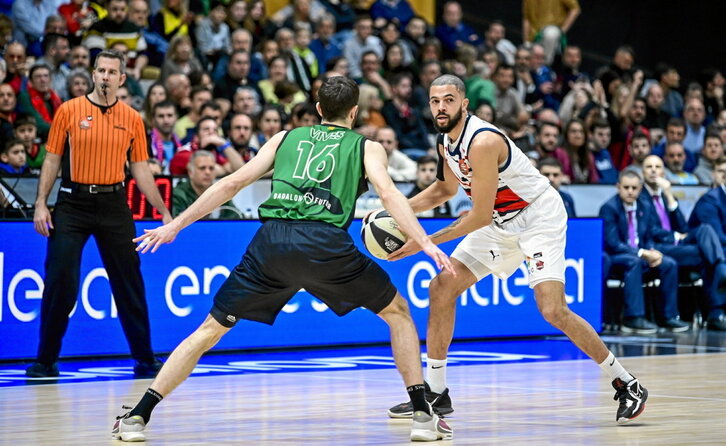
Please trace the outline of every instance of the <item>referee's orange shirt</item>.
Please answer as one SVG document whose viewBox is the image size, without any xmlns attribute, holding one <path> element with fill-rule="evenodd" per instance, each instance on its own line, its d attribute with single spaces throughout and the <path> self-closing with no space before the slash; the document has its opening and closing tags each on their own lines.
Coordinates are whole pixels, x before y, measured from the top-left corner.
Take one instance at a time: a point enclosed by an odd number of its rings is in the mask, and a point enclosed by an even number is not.
<svg viewBox="0 0 726 446">
<path fill-rule="evenodd" d="M 145 129 L 139 113 L 124 103 L 118 100 L 104 111 L 103 107 L 92 102 L 85 95 L 63 103 L 56 113 L 52 122 L 46 147 L 47 152 L 62 156 L 62 178 L 78 183 L 105 185 L 122 182 L 125 178 L 125 164 L 127 160 L 138 162 L 148 160 L 148 155 Z"/>
</svg>

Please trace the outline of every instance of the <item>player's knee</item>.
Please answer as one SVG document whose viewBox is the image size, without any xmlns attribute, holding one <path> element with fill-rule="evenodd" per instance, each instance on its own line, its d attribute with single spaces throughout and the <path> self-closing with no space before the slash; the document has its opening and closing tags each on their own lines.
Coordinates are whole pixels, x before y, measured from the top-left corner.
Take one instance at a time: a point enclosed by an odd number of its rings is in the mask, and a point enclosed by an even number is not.
<svg viewBox="0 0 726 446">
<path fill-rule="evenodd" d="M 229 330 L 229 328 L 223 326 L 212 317 L 208 317 L 197 330 L 197 334 L 205 345 L 207 350 L 211 349 Z"/>
<path fill-rule="evenodd" d="M 394 318 L 410 318 L 410 313 L 408 304 L 406 300 L 398 293 L 396 295 L 389 305 L 377 314 L 382 318 L 387 321 L 389 321 Z"/>
<path fill-rule="evenodd" d="M 566 305 L 558 303 L 551 303 L 553 304 L 544 305 L 541 309 L 541 313 L 543 317 L 547 322 L 555 327 L 559 328 L 563 326 L 569 314 L 570 310 Z"/>
<path fill-rule="evenodd" d="M 457 285 L 453 275 L 445 271 L 436 276 L 429 284 L 429 292 L 431 305 L 444 305 L 452 303 L 450 302 L 455 302 L 456 298 L 462 292 L 457 290 Z"/>
</svg>

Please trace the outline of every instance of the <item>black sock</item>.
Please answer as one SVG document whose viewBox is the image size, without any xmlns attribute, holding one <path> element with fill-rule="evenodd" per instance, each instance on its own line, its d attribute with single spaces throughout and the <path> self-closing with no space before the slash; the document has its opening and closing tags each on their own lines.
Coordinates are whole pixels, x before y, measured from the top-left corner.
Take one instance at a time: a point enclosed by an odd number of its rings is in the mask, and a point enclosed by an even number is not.
<svg viewBox="0 0 726 446">
<path fill-rule="evenodd" d="M 425 398 L 425 388 L 424 384 L 417 384 L 406 388 L 413 406 L 413 411 L 423 411 L 430 415 L 429 405 Z"/>
<path fill-rule="evenodd" d="M 151 413 L 155 407 L 163 398 L 163 396 L 154 390 L 149 387 L 139 402 L 131 411 L 129 415 L 130 416 L 140 415 L 144 420 L 145 423 L 148 423 L 150 418 Z"/>
</svg>

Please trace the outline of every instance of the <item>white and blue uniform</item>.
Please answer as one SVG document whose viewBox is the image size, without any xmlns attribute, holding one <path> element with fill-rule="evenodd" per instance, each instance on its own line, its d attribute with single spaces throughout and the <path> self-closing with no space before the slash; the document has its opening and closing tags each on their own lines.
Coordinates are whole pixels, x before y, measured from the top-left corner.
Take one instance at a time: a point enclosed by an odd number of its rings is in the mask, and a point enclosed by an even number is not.
<svg viewBox="0 0 726 446">
<path fill-rule="evenodd" d="M 472 170 L 469 159 L 472 142 L 478 134 L 487 131 L 501 135 L 508 147 L 508 158 L 499 166 L 498 187 L 493 212 L 493 223 L 467 235 L 457 247 L 452 256 L 466 265 L 479 280 L 491 272 L 505 280 L 527 260 L 530 287 L 547 280 L 556 280 L 564 283 L 564 255 L 567 215 L 561 198 L 518 147 L 498 128 L 474 116 L 468 116 L 458 141 L 452 142 L 446 134 L 439 138 L 439 143 L 443 146 L 444 158 L 440 157 L 438 177 L 442 181 L 445 162 L 471 199 Z"/>
</svg>

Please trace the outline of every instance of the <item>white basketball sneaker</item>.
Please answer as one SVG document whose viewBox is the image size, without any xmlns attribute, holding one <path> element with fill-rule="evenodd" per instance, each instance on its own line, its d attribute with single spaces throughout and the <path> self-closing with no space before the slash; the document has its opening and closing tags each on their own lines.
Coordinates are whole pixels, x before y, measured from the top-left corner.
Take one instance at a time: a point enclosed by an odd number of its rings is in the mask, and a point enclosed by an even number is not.
<svg viewBox="0 0 726 446">
<path fill-rule="evenodd" d="M 426 441 L 449 440 L 453 439 L 453 429 L 447 423 L 431 410 L 432 416 L 423 411 L 416 411 L 413 415 L 413 420 L 410 437 L 410 441 Z"/>
<path fill-rule="evenodd" d="M 125 442 L 141 442 L 145 441 L 145 436 L 144 432 L 145 427 L 145 423 L 142 417 L 138 415 L 133 416 L 129 416 L 129 412 L 123 415 L 118 417 L 114 425 L 112 432 L 112 436 L 114 439 L 118 439 Z"/>
</svg>

